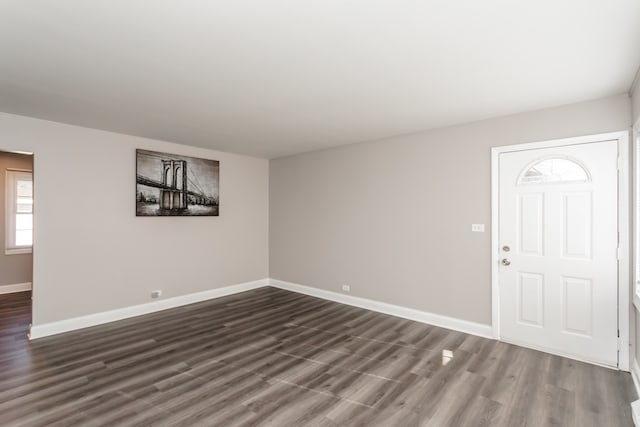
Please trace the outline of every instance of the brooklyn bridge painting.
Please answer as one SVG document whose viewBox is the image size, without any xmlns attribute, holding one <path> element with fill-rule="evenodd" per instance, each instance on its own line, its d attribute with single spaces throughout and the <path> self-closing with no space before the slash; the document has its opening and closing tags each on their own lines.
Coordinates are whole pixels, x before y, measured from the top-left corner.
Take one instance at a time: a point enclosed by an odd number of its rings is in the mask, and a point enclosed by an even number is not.
<svg viewBox="0 0 640 427">
<path fill-rule="evenodd" d="M 136 216 L 219 216 L 219 161 L 210 160 L 137 149 L 136 154 Z"/>
</svg>

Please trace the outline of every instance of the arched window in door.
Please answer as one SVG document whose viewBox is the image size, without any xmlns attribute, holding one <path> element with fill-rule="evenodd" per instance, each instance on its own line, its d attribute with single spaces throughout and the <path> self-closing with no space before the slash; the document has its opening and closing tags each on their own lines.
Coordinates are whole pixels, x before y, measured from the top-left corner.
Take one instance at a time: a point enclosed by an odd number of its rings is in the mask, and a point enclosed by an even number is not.
<svg viewBox="0 0 640 427">
<path fill-rule="evenodd" d="M 566 157 L 552 157 L 538 160 L 526 167 L 519 177 L 518 181 L 518 185 L 554 183 L 588 182 L 592 179 L 586 168 L 577 161 Z"/>
</svg>

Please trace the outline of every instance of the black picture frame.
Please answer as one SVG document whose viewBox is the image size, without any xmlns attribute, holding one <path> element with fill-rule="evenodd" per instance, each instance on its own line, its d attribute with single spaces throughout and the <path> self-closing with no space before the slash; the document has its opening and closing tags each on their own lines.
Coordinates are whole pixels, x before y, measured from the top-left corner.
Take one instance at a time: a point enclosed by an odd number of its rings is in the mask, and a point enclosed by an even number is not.
<svg viewBox="0 0 640 427">
<path fill-rule="evenodd" d="M 219 216 L 219 175 L 220 161 L 140 149 L 136 149 L 136 216 Z"/>
</svg>

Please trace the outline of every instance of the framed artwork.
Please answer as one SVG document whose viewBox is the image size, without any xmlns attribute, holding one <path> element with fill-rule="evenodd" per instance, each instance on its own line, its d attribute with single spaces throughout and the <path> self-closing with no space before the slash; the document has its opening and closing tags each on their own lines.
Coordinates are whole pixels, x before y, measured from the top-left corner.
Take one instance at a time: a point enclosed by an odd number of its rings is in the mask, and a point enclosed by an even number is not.
<svg viewBox="0 0 640 427">
<path fill-rule="evenodd" d="M 136 216 L 219 216 L 219 161 L 184 156 L 146 150 L 136 149 Z"/>
</svg>

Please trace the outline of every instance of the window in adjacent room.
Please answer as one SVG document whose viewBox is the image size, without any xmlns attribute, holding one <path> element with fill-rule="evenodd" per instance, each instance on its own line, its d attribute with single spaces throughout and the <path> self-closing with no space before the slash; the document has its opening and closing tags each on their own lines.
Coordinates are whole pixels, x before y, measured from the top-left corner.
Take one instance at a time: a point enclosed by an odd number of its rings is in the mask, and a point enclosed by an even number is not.
<svg viewBox="0 0 640 427">
<path fill-rule="evenodd" d="M 29 253 L 32 251 L 33 231 L 33 180 L 31 171 L 13 170 L 6 170 L 6 239 L 5 254 Z"/>
</svg>

